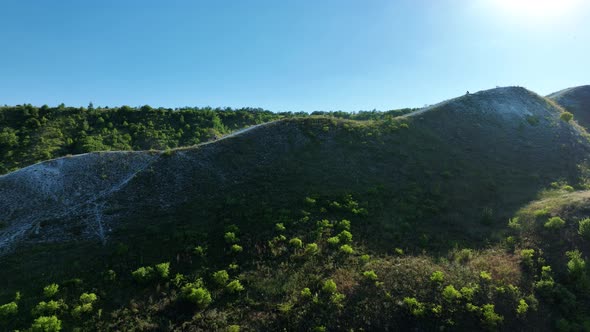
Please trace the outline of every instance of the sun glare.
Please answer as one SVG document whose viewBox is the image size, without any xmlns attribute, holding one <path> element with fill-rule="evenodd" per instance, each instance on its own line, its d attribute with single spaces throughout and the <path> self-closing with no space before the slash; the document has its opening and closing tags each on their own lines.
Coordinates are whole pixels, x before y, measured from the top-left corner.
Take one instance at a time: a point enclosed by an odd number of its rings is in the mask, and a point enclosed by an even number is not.
<svg viewBox="0 0 590 332">
<path fill-rule="evenodd" d="M 537 20 L 558 19 L 563 17 L 575 11 L 577 7 L 581 4 L 581 0 L 488 0 L 488 3 L 492 5 L 505 14 L 521 19 Z"/>
</svg>

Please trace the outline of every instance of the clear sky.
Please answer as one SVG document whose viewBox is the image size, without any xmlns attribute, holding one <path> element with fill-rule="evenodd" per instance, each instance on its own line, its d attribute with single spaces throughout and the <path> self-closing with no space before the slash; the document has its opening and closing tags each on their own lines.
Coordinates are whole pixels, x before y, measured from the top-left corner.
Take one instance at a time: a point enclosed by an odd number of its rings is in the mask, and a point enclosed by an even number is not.
<svg viewBox="0 0 590 332">
<path fill-rule="evenodd" d="M 0 104 L 35 104 L 86 106 L 91 100 L 95 106 L 144 105 L 171 107 L 190 106 L 262 107 L 273 111 L 360 110 L 420 107 L 472 91 L 508 85 L 520 85 L 544 95 L 571 86 L 590 84 L 590 1 L 580 0 L 211 0 L 107 0 L 95 1 L 73 0 L 1 0 L 0 5 Z"/>
</svg>

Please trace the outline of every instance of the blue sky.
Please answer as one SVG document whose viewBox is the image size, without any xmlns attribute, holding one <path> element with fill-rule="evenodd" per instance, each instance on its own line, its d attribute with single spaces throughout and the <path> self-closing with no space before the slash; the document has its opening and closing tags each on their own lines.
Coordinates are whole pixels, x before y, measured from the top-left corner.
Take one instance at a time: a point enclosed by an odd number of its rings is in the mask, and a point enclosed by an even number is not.
<svg viewBox="0 0 590 332">
<path fill-rule="evenodd" d="M 472 91 L 507 85 L 520 85 L 542 94 L 577 85 L 590 84 L 590 7 L 587 0 L 535 0 L 542 6 L 534 9 L 534 0 L 521 0 L 521 5 L 510 5 L 520 0 L 293 0 L 233 0 L 188 1 L 112 0 L 96 1 L 62 0 L 58 1 L 4 0 L 0 2 L 0 104 L 35 104 L 86 106 L 91 100 L 95 106 L 144 105 L 171 107 L 190 106 L 262 107 L 273 111 L 358 110 L 420 107 Z M 568 2 L 568 8 L 555 7 L 562 1 Z"/>
</svg>

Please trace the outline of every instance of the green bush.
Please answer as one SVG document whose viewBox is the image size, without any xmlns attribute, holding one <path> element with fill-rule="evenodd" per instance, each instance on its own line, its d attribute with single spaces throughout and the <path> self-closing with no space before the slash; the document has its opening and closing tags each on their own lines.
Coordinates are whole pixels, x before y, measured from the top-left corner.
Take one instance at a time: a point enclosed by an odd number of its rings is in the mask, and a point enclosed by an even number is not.
<svg viewBox="0 0 590 332">
<path fill-rule="evenodd" d="M 533 265 L 533 259 L 535 252 L 535 250 L 533 249 L 522 249 L 520 252 L 520 256 L 523 263 L 527 266 L 532 267 Z"/>
<path fill-rule="evenodd" d="M 11 302 L 6 304 L 0 305 L 0 318 L 5 317 L 7 317 L 15 315 L 18 313 L 18 304 L 15 302 Z"/>
<path fill-rule="evenodd" d="M 233 253 L 239 253 L 243 251 L 243 247 L 237 244 L 233 244 L 230 248 L 230 251 Z"/>
<path fill-rule="evenodd" d="M 193 253 L 198 256 L 200 257 L 204 257 L 206 254 L 206 248 L 203 246 L 197 246 L 193 249 Z"/>
<path fill-rule="evenodd" d="M 283 223 L 278 223 L 276 224 L 275 225 L 275 230 L 277 230 L 279 232 L 283 232 L 287 229 L 286 228 Z"/>
<path fill-rule="evenodd" d="M 333 237 L 328 238 L 327 243 L 330 245 L 335 246 L 339 244 L 340 242 L 340 241 L 339 237 L 335 236 Z"/>
<path fill-rule="evenodd" d="M 573 118 L 573 114 L 567 111 L 560 114 L 560 119 L 566 122 L 570 122 Z"/>
<path fill-rule="evenodd" d="M 332 279 L 328 279 L 323 283 L 322 290 L 324 292 L 330 294 L 337 292 L 337 286 L 334 280 Z"/>
<path fill-rule="evenodd" d="M 71 313 L 73 317 L 78 318 L 82 317 L 83 315 L 91 313 L 93 311 L 93 307 L 92 303 L 84 303 L 77 306 L 75 306 Z"/>
<path fill-rule="evenodd" d="M 31 311 L 31 314 L 36 317 L 43 316 L 54 315 L 58 313 L 63 309 L 65 305 L 64 303 L 60 301 L 60 302 L 52 300 L 48 301 L 49 302 L 42 301 L 35 306 Z"/>
<path fill-rule="evenodd" d="M 221 271 L 214 272 L 212 276 L 215 283 L 219 285 L 220 286 L 225 286 L 227 282 L 229 279 L 229 275 L 227 271 L 225 270 L 219 270 Z"/>
<path fill-rule="evenodd" d="M 231 293 L 235 293 L 243 291 L 245 289 L 238 279 L 236 279 L 227 284 L 226 289 Z"/>
<path fill-rule="evenodd" d="M 310 243 L 305 246 L 305 251 L 304 251 L 306 255 L 316 255 L 319 251 L 318 245 L 315 243 Z"/>
<path fill-rule="evenodd" d="M 233 244 L 239 242 L 239 240 L 235 232 L 226 232 L 224 235 L 224 240 L 229 244 Z"/>
<path fill-rule="evenodd" d="M 212 298 L 210 292 L 206 288 L 202 287 L 202 283 L 198 281 L 198 282 L 194 283 L 190 283 L 182 287 L 181 292 L 183 298 L 196 305 L 201 309 L 205 308 L 212 302 Z"/>
<path fill-rule="evenodd" d="M 430 280 L 435 283 L 437 283 L 439 284 L 443 282 L 444 278 L 444 273 L 441 271 L 434 271 L 430 277 Z"/>
<path fill-rule="evenodd" d="M 529 308 L 529 306 L 525 300 L 524 299 L 520 299 L 517 307 L 516 310 L 517 315 L 521 317 L 525 315 L 526 315 L 527 312 Z"/>
<path fill-rule="evenodd" d="M 556 229 L 560 229 L 565 225 L 565 221 L 561 218 L 557 216 L 549 219 L 544 225 L 545 228 L 556 230 Z"/>
<path fill-rule="evenodd" d="M 486 326 L 493 329 L 503 322 L 503 317 L 495 312 L 495 306 L 492 304 L 486 304 L 482 306 L 482 323 Z"/>
<path fill-rule="evenodd" d="M 227 332 L 240 332 L 241 329 L 239 325 L 231 325 L 227 327 Z"/>
<path fill-rule="evenodd" d="M 573 251 L 568 251 L 567 250 L 566 255 L 569 259 L 569 260 L 567 264 L 568 271 L 571 275 L 578 276 L 585 274 L 585 271 L 586 263 L 582 256 L 581 252 L 579 250 L 575 250 Z"/>
<path fill-rule="evenodd" d="M 363 276 L 366 280 L 373 281 L 377 281 L 378 279 L 378 277 L 374 270 L 363 271 Z"/>
<path fill-rule="evenodd" d="M 98 300 L 98 298 L 96 294 L 92 293 L 84 293 L 80 295 L 79 299 L 81 303 L 86 304 L 92 304 Z"/>
<path fill-rule="evenodd" d="M 480 274 L 480 279 L 483 281 L 488 282 L 492 280 L 492 274 L 486 271 L 481 271 Z"/>
<path fill-rule="evenodd" d="M 340 242 L 345 243 L 351 243 L 352 241 L 353 236 L 352 235 L 349 231 L 345 230 L 343 230 L 338 236 Z"/>
<path fill-rule="evenodd" d="M 165 279 L 169 277 L 170 271 L 170 263 L 168 262 L 164 262 L 166 263 L 162 263 L 155 265 L 155 270 L 159 276 L 161 278 Z"/>
<path fill-rule="evenodd" d="M 297 238 L 293 238 L 289 241 L 289 245 L 292 247 L 297 248 L 302 248 L 303 244 L 303 241 L 301 239 Z"/>
<path fill-rule="evenodd" d="M 413 316 L 419 317 L 424 315 L 425 309 L 425 305 L 417 300 L 416 298 L 410 297 L 404 297 L 403 302 L 404 306 L 408 309 Z"/>
<path fill-rule="evenodd" d="M 354 251 L 352 247 L 350 245 L 346 244 L 344 245 L 342 245 L 339 249 L 339 251 L 345 254 L 349 255 L 354 253 Z"/>
<path fill-rule="evenodd" d="M 41 316 L 34 321 L 31 327 L 31 332 L 56 332 L 61 331 L 62 327 L 62 322 L 55 316 Z"/>
<path fill-rule="evenodd" d="M 132 277 L 139 283 L 145 283 L 153 279 L 154 275 L 154 270 L 152 267 L 148 266 L 146 267 L 141 267 L 136 270 L 132 272 Z"/>
<path fill-rule="evenodd" d="M 461 298 L 461 294 L 458 290 L 457 291 L 453 285 L 448 285 L 443 289 L 442 294 L 443 298 L 447 301 L 450 302 L 454 302 L 460 299 Z"/>
<path fill-rule="evenodd" d="M 585 239 L 589 241 L 590 241 L 590 218 L 585 218 L 587 219 L 580 220 L 579 223 L 578 233 Z"/>
<path fill-rule="evenodd" d="M 51 298 L 55 296 L 59 291 L 59 285 L 54 283 L 44 287 L 43 292 L 44 296 L 47 298 Z"/>
<path fill-rule="evenodd" d="M 311 298 L 312 296 L 311 289 L 306 287 L 301 290 L 300 294 L 302 298 Z"/>
<path fill-rule="evenodd" d="M 351 222 L 349 220 L 343 219 L 338 224 L 338 228 L 342 230 L 345 230 L 350 231 L 351 226 Z"/>
</svg>

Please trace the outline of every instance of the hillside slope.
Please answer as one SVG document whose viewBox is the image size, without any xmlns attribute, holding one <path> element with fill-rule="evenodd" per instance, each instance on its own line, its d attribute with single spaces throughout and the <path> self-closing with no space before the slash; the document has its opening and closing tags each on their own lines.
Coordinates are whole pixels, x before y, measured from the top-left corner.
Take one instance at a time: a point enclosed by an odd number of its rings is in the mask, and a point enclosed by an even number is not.
<svg viewBox="0 0 590 332">
<path fill-rule="evenodd" d="M 586 186 L 589 145 L 584 129 L 559 119 L 561 110 L 545 99 L 523 88 L 499 88 L 460 97 L 410 115 L 384 121 L 360 122 L 319 117 L 279 120 L 214 143 L 163 152 L 93 153 L 40 163 L 0 177 L 0 242 L 3 290 L 0 296 L 7 298 L 16 290 L 75 277 L 99 283 L 101 270 L 113 269 L 126 272 L 140 264 L 152 264 L 174 256 L 178 262 L 191 261 L 190 251 L 197 243 L 206 243 L 213 258 L 228 254 L 224 241 L 214 241 L 234 226 L 241 230 L 247 255 L 269 252 L 268 232 L 279 222 L 296 227 L 301 219 L 323 224 L 322 219 L 354 218 L 352 228 L 358 245 L 377 255 L 389 254 L 394 248 L 403 248 L 407 253 L 441 255 L 456 247 L 484 248 L 503 239 L 507 221 L 522 205 L 535 199 L 541 190 L 552 185 Z M 250 267 L 270 264 L 273 260 L 258 262 L 245 259 L 242 275 L 255 283 L 256 276 Z M 315 231 L 302 227 L 298 236 L 310 241 Z M 500 255 L 510 270 L 516 269 L 515 257 Z M 125 304 L 126 297 L 108 301 L 112 309 Z M 388 279 L 388 285 L 395 288 L 396 280 Z"/>
<path fill-rule="evenodd" d="M 574 114 L 574 119 L 582 126 L 587 129 L 590 128 L 590 85 L 586 85 L 565 89 L 546 96 L 553 100 L 568 111 Z"/>
</svg>

